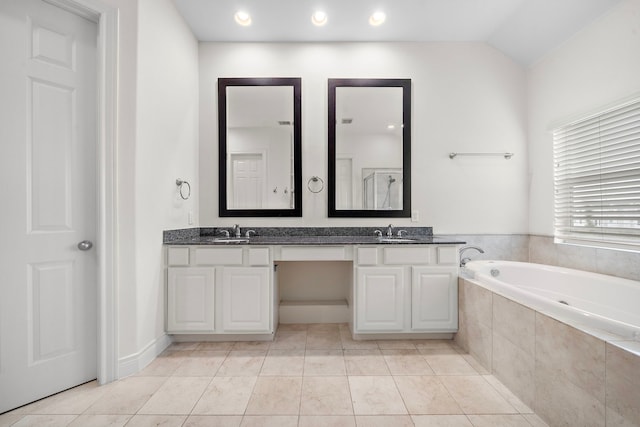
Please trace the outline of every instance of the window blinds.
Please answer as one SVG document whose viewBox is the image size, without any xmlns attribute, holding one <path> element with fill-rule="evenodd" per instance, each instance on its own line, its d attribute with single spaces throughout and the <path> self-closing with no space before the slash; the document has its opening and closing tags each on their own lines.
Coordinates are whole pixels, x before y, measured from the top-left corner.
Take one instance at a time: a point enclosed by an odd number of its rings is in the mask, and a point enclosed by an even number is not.
<svg viewBox="0 0 640 427">
<path fill-rule="evenodd" d="M 555 221 L 555 238 L 562 242 L 640 250 L 640 99 L 562 127 L 553 132 L 554 146 Z"/>
</svg>

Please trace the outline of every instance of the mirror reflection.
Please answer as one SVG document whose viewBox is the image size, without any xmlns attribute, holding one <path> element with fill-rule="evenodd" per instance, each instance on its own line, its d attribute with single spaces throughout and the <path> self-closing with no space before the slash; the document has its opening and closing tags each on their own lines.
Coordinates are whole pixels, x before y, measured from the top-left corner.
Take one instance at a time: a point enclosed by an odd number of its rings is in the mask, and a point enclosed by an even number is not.
<svg viewBox="0 0 640 427">
<path fill-rule="evenodd" d="M 301 187 L 300 162 L 300 79 L 236 79 L 219 79 L 220 209 L 220 216 L 301 216 L 301 192 L 295 190 Z"/>
<path fill-rule="evenodd" d="M 350 216 L 406 217 L 410 215 L 410 79 L 330 79 L 329 84 L 329 199 L 329 215 L 340 217 Z"/>
</svg>

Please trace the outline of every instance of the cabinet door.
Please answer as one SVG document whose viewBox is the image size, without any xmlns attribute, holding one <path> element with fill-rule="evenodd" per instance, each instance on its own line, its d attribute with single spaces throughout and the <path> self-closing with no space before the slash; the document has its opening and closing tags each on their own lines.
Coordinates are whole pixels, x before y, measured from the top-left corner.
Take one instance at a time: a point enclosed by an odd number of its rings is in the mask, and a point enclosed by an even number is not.
<svg viewBox="0 0 640 427">
<path fill-rule="evenodd" d="M 413 267 L 412 282 L 412 329 L 439 332 L 456 331 L 458 326 L 457 293 L 457 269 L 450 267 Z"/>
<path fill-rule="evenodd" d="M 403 329 L 404 319 L 404 300 L 403 267 L 358 267 L 357 272 L 356 297 L 356 330 L 361 331 L 399 331 Z"/>
<path fill-rule="evenodd" d="M 167 332 L 214 332 L 214 298 L 215 268 L 176 267 L 168 269 L 167 296 Z"/>
<path fill-rule="evenodd" d="M 271 307 L 269 277 L 270 269 L 266 267 L 232 267 L 223 269 L 222 301 L 223 327 L 224 331 L 251 331 L 270 332 L 270 321 Z"/>
</svg>

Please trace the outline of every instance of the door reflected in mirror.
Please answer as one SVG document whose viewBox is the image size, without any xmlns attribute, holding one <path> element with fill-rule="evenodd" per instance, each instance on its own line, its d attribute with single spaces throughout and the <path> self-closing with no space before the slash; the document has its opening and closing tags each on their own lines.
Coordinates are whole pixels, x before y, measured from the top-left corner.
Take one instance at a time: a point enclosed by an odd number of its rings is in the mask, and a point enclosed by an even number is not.
<svg viewBox="0 0 640 427">
<path fill-rule="evenodd" d="M 328 182 L 329 202 L 329 217 L 410 217 L 410 79 L 329 79 L 329 178 Z"/>
<path fill-rule="evenodd" d="M 300 137 L 301 99 L 301 80 L 297 78 L 221 78 L 218 83 L 219 109 L 219 190 L 220 216 L 301 216 L 301 183 Z"/>
</svg>

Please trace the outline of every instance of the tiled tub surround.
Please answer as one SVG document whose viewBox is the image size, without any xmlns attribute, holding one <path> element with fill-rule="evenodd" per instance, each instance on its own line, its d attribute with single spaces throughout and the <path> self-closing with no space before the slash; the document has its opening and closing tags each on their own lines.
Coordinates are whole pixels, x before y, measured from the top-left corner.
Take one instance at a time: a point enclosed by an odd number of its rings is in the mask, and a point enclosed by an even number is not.
<svg viewBox="0 0 640 427">
<path fill-rule="evenodd" d="M 603 334 L 597 337 L 555 319 L 541 312 L 504 297 L 485 288 L 473 279 L 459 278 L 459 331 L 455 337 L 456 343 L 473 356 L 491 373 L 502 382 L 551 426 L 640 426 L 640 341 L 617 341 L 616 337 Z"/>
</svg>

